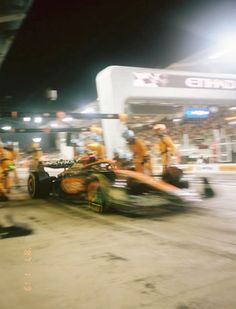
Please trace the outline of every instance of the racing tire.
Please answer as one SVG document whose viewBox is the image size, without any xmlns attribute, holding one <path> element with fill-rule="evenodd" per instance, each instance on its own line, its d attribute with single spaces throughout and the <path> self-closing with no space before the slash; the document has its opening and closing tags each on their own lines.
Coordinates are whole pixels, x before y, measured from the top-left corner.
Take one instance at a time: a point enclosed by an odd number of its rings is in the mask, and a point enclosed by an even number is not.
<svg viewBox="0 0 236 309">
<path fill-rule="evenodd" d="M 87 199 L 89 206 L 89 208 L 99 213 L 103 214 L 108 212 L 109 208 L 107 197 L 105 191 L 99 181 L 95 179 L 88 182 L 87 191 Z"/>
<path fill-rule="evenodd" d="M 43 198 L 48 197 L 51 189 L 51 180 L 49 174 L 45 172 L 31 172 L 28 178 L 27 185 L 28 188 L 28 192 L 31 198 L 35 199 L 38 198 Z"/>
</svg>

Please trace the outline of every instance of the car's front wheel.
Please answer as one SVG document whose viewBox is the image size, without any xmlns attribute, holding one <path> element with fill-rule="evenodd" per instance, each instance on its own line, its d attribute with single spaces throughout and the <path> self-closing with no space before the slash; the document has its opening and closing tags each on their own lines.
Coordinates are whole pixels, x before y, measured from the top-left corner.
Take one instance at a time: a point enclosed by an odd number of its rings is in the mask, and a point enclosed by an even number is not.
<svg viewBox="0 0 236 309">
<path fill-rule="evenodd" d="M 44 172 L 43 175 L 41 171 L 41 173 L 35 172 L 31 172 L 28 178 L 27 184 L 28 190 L 28 192 L 31 198 L 44 198 L 48 196 L 50 192 L 51 184 L 50 178 L 48 174 L 49 173 Z"/>
</svg>

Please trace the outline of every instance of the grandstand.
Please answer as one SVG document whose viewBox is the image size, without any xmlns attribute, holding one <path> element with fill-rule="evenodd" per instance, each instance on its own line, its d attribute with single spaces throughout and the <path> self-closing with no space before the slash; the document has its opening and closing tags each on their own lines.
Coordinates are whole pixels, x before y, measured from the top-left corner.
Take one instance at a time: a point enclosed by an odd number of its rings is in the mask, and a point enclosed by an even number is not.
<svg viewBox="0 0 236 309">
<path fill-rule="evenodd" d="M 218 109 L 212 107 L 208 118 L 204 119 L 188 119 L 184 118 L 184 111 L 183 111 L 177 115 L 170 114 L 154 115 L 131 115 L 128 125 L 133 131 L 149 145 L 153 145 L 158 141 L 152 128 L 155 123 L 162 123 L 166 125 L 168 129 L 168 133 L 172 138 L 175 144 L 178 148 L 182 156 L 183 163 L 189 163 L 196 162 L 200 156 L 205 156 L 205 162 L 212 163 L 224 162 L 227 163 L 236 162 L 236 132 L 235 128 L 236 124 L 236 115 L 233 109 L 221 107 L 217 108 Z"/>
</svg>

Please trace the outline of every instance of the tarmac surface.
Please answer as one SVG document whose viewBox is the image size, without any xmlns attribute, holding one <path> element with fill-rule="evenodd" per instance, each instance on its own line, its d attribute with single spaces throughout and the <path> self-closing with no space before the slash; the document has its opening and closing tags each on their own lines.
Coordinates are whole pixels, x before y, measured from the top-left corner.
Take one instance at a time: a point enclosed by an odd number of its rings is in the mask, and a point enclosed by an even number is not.
<svg viewBox="0 0 236 309">
<path fill-rule="evenodd" d="M 236 309 L 236 175 L 228 177 L 216 176 L 210 178 L 217 193 L 216 197 L 206 200 L 201 204 L 186 208 L 161 207 L 154 216 L 129 216 L 117 213 L 102 215 L 93 212 L 84 205 L 77 205 L 50 198 L 46 200 L 30 200 L 24 186 L 19 189 L 13 189 L 10 201 L 0 204 L 0 251 L 0 288 L 1 292 L 0 309 L 65 309 L 101 309 L 105 308 L 118 309 L 149 308 L 172 309 Z"/>
</svg>

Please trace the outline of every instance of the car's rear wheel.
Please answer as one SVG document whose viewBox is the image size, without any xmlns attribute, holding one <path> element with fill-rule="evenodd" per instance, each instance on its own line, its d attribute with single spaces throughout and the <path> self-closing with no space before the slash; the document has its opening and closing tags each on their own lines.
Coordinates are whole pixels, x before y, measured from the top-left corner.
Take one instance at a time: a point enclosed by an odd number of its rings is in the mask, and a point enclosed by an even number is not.
<svg viewBox="0 0 236 309">
<path fill-rule="evenodd" d="M 99 180 L 92 180 L 88 183 L 87 192 L 87 198 L 89 206 L 89 208 L 90 208 L 95 211 L 101 213 L 105 213 L 107 212 L 109 208 L 108 204 L 108 200 L 104 189 L 103 189 L 101 184 L 100 184 Z"/>
<path fill-rule="evenodd" d="M 51 184 L 50 178 L 47 172 L 42 173 L 44 174 L 36 172 L 31 172 L 28 178 L 27 184 L 28 190 L 28 192 L 31 198 L 44 198 L 48 196 L 50 192 Z"/>
</svg>

